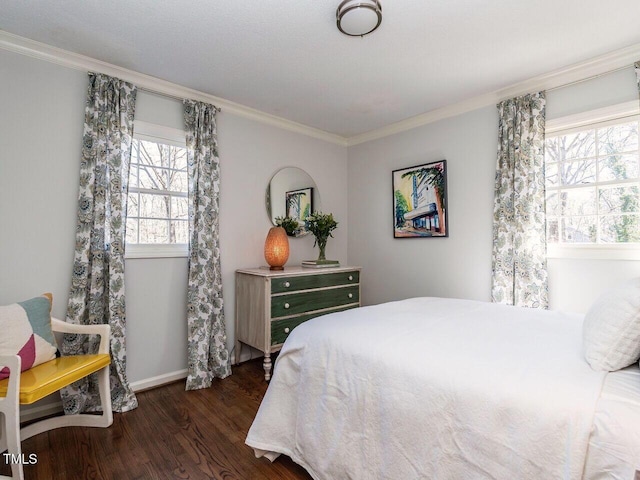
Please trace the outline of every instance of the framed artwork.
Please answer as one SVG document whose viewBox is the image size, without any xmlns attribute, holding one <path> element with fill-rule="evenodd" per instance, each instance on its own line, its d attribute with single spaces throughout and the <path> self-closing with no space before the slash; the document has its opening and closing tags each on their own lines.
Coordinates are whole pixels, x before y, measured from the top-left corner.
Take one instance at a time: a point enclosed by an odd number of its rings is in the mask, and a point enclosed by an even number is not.
<svg viewBox="0 0 640 480">
<path fill-rule="evenodd" d="M 447 200 L 447 181 L 446 160 L 434 162 L 392 171 L 393 203 L 393 226 L 394 238 L 448 237 Z"/>
<path fill-rule="evenodd" d="M 313 195 L 313 188 L 310 187 L 285 192 L 286 202 L 286 216 L 298 220 L 300 226 L 304 231 L 305 222 L 306 218 L 313 213 L 313 203 L 312 199 Z"/>
</svg>

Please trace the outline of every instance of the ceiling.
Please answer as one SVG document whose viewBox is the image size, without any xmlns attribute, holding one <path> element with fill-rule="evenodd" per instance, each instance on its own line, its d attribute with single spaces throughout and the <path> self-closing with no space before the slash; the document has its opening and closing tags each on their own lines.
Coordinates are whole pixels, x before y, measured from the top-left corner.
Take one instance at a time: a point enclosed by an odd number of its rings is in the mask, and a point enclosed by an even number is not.
<svg viewBox="0 0 640 480">
<path fill-rule="evenodd" d="M 341 0 L 135 0 L 1 0 L 0 5 L 0 29 L 24 37 L 159 78 L 347 138 L 489 92 L 495 91 L 536 76 L 640 42 L 640 1 L 555 0 L 382 0 L 383 18 L 381 27 L 368 37 L 348 37 L 336 30 L 335 11 Z"/>
</svg>

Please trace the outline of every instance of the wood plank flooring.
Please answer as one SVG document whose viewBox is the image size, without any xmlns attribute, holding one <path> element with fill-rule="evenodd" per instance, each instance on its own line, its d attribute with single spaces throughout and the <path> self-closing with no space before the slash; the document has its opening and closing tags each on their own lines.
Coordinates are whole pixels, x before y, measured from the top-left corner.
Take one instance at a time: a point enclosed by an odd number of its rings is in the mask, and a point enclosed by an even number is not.
<svg viewBox="0 0 640 480">
<path fill-rule="evenodd" d="M 252 450 L 243 443 L 266 389 L 261 359 L 233 366 L 233 374 L 225 380 L 216 380 L 212 388 L 197 391 L 185 392 L 183 381 L 137 394 L 140 407 L 133 411 L 122 414 L 114 414 L 114 423 L 109 429 L 69 427 L 43 433 L 23 442 L 22 447 L 25 456 L 36 453 L 38 464 L 24 466 L 25 480 L 62 479 L 68 480 L 107 479 L 207 479 L 242 480 L 281 479 L 286 480 L 311 479 L 304 469 L 285 456 L 280 456 L 273 464 L 264 458 L 256 459 Z M 10 475 L 10 470 L 0 455 L 0 474 Z"/>
</svg>

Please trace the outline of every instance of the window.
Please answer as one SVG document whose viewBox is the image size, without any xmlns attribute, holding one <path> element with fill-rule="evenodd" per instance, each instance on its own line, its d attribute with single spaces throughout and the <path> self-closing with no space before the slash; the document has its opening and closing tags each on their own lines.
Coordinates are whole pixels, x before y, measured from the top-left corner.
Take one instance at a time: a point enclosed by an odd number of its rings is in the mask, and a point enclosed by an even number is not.
<svg viewBox="0 0 640 480">
<path fill-rule="evenodd" d="M 552 132 L 547 129 L 545 152 L 547 232 L 547 243 L 552 254 L 554 245 L 561 248 L 580 246 L 640 246 L 640 166 L 639 143 L 639 119 L 637 115 L 603 121 L 594 121 L 593 115 L 588 125 L 589 117 L 582 115 L 584 124 L 562 129 L 562 122 L 557 122 Z"/>
<path fill-rule="evenodd" d="M 158 126 L 137 121 L 135 125 L 130 166 L 126 233 L 127 257 L 183 256 L 187 254 L 188 232 L 187 153 L 183 131 Z"/>
</svg>

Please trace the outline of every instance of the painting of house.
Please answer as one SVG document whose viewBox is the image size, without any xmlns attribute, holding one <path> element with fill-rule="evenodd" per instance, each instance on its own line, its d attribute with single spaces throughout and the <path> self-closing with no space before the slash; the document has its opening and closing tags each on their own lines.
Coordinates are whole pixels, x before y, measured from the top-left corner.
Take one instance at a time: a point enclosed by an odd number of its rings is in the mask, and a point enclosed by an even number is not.
<svg viewBox="0 0 640 480">
<path fill-rule="evenodd" d="M 448 237 L 446 218 L 446 160 L 441 161 L 393 171 L 394 231 L 394 238 L 431 237 Z"/>
</svg>

